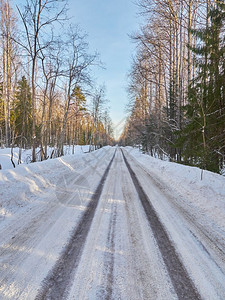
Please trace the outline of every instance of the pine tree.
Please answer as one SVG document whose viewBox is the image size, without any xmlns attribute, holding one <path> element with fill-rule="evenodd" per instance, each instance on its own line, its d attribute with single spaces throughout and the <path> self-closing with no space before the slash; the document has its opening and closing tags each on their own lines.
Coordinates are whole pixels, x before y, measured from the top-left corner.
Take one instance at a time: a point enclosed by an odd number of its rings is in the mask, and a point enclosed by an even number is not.
<svg viewBox="0 0 225 300">
<path fill-rule="evenodd" d="M 22 144 L 24 147 L 26 140 L 30 146 L 31 142 L 32 132 L 32 106 L 31 91 L 27 81 L 25 77 L 23 76 L 21 80 L 18 83 L 18 87 L 16 95 L 15 112 L 15 118 L 16 134 L 19 138 L 21 142 L 21 146 Z"/>
<path fill-rule="evenodd" d="M 209 10 L 209 18 L 210 22 L 204 29 L 191 31 L 198 38 L 200 46 L 194 48 L 190 47 L 192 51 L 196 55 L 197 59 L 196 63 L 198 71 L 194 79 L 189 88 L 189 102 L 185 109 L 186 109 L 187 124 L 181 134 L 177 144 L 184 145 L 185 162 L 200 166 L 202 168 L 215 172 L 219 172 L 224 159 L 225 145 L 225 67 L 224 61 L 225 49 L 225 39 L 223 35 L 225 16 L 225 6 L 224 1 L 219 1 Z"/>
<path fill-rule="evenodd" d="M 73 91 L 72 96 L 72 104 L 71 102 L 73 109 L 73 117 L 75 124 L 75 133 L 74 140 L 75 144 L 79 144 L 80 142 L 80 137 L 82 129 L 81 118 L 82 120 L 82 115 L 86 110 L 86 99 L 84 94 L 79 86 L 76 86 Z"/>
</svg>

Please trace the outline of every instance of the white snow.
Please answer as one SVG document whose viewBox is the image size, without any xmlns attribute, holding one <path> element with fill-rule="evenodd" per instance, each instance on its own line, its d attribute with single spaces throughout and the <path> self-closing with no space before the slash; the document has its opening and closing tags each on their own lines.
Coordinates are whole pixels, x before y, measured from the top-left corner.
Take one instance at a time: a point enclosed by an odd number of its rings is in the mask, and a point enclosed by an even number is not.
<svg viewBox="0 0 225 300">
<path fill-rule="evenodd" d="M 34 299 L 43 280 L 54 265 L 86 207 L 85 201 L 71 206 L 64 202 L 64 196 L 56 195 L 57 188 L 64 179 L 73 179 L 78 172 L 84 184 L 86 178 L 90 187 L 86 198 L 90 198 L 114 152 L 114 148 L 108 147 L 86 154 L 87 148 L 77 147 L 74 155 L 67 155 L 63 157 L 31 164 L 22 164 L 13 169 L 10 160 L 10 149 L 0 149 L 0 162 L 4 168 L 0 172 L 0 250 L 2 254 L 0 258 L 0 299 Z M 144 293 L 163 299 L 168 295 L 172 300 L 176 298 L 169 276 L 138 196 L 123 160 L 121 152 L 118 151 L 108 176 L 85 245 L 84 251 L 70 290 L 69 299 L 96 299 L 95 295 L 108 288 L 111 275 L 115 278 L 113 294 L 117 298 L 117 291 L 123 299 L 149 298 Z M 225 250 L 225 177 L 204 170 L 202 181 L 200 169 L 163 161 L 143 154 L 134 148 L 126 147 L 125 152 L 132 167 L 159 216 L 194 282 L 205 299 L 220 299 L 221 295 L 225 295 L 224 280 L 224 263 L 220 264 L 222 255 L 218 249 Z M 114 270 L 110 271 L 109 262 L 114 259 Z M 74 185 L 67 191 L 76 194 Z M 77 297 L 82 290 L 83 298 Z M 24 159 L 29 151 L 23 154 Z"/>
<path fill-rule="evenodd" d="M 49 270 L 53 267 L 63 248 L 68 241 L 72 230 L 79 220 L 84 210 L 104 171 L 105 165 L 101 160 L 104 159 L 108 148 L 107 147 L 87 154 L 82 151 L 79 153 L 41 162 L 33 163 L 28 165 L 24 164 L 15 169 L 3 170 L 0 171 L 0 252 L 0 299 L 34 299 L 43 279 L 47 276 Z M 78 174 L 83 182 L 87 177 L 90 187 L 86 196 L 85 201 L 79 201 L 74 184 L 74 177 Z M 65 178 L 68 178 L 73 188 L 68 190 L 75 199 L 70 199 L 71 201 L 76 200 L 75 204 L 70 205 L 64 195 L 66 191 L 62 191 L 62 195 L 57 197 L 57 188 Z M 69 187 L 65 185 L 65 190 Z"/>
<path fill-rule="evenodd" d="M 201 169 L 195 167 L 191 167 L 172 162 L 163 161 L 161 160 L 142 153 L 137 149 L 126 147 L 126 151 L 132 156 L 138 161 L 145 170 L 149 172 L 166 185 L 173 188 L 178 193 L 183 196 L 181 201 L 185 201 L 187 205 L 192 206 L 193 209 L 198 211 L 200 215 L 204 215 L 206 220 L 212 219 L 221 229 L 225 230 L 225 177 L 208 171 L 204 171 L 202 181 L 201 178 Z"/>
<path fill-rule="evenodd" d="M 2 170 L 13 169 L 13 165 L 11 161 L 11 148 L 0 148 L 0 163 Z M 22 154 L 21 156 L 22 164 L 28 164 L 31 162 L 32 156 L 32 150 L 30 149 L 22 149 Z M 89 147 L 88 145 L 82 146 L 77 145 L 75 146 L 74 147 L 74 154 L 78 154 L 89 151 Z M 17 169 L 18 165 L 19 153 L 19 147 L 14 147 L 12 153 L 13 151 L 13 160 Z M 64 146 L 64 154 L 65 156 L 70 155 L 73 153 L 73 146 Z M 52 151 L 56 148 L 52 147 L 48 147 L 47 152 L 47 156 L 49 156 L 50 158 Z M 38 147 L 36 150 L 37 155 L 37 157 L 40 150 Z"/>
<path fill-rule="evenodd" d="M 220 175 L 205 171 L 201 182 L 201 170 L 197 168 L 183 166 L 179 164 L 162 161 L 140 153 L 137 149 L 127 147 L 126 150 L 132 167 L 144 190 L 158 215 L 178 253 L 182 261 L 194 283 L 200 292 L 203 299 L 225 299 L 225 263 L 224 258 L 225 246 L 225 178 Z"/>
<path fill-rule="evenodd" d="M 66 155 L 62 157 L 53 159 L 49 159 L 45 161 L 28 164 L 20 164 L 14 169 L 10 161 L 9 154 L 10 149 L 0 149 L 0 155 L 1 161 L 7 169 L 0 170 L 0 221 L 6 218 L 13 217 L 16 212 L 21 213 L 24 207 L 35 205 L 39 202 L 48 201 L 49 194 L 51 195 L 55 195 L 56 186 L 63 174 L 69 171 L 74 173 L 87 163 L 80 160 L 88 155 L 88 159 L 92 158 L 93 162 L 96 161 L 96 155 L 94 151 L 90 155 L 85 153 L 88 149 L 89 146 L 77 146 L 74 155 Z M 24 151 L 24 158 L 30 152 L 28 151 Z M 70 153 L 68 148 L 66 153 Z M 102 153 L 100 149 L 99 153 Z"/>
<path fill-rule="evenodd" d="M 138 196 L 129 174 L 128 170 L 123 162 L 122 153 L 118 150 L 108 176 L 88 235 L 86 244 L 69 293 L 68 300 L 109 299 L 129 299 L 133 300 L 150 299 L 165 299 L 176 300 L 177 298 L 165 267 L 160 253 L 146 219 L 144 213 L 140 208 L 141 204 L 138 200 Z"/>
</svg>

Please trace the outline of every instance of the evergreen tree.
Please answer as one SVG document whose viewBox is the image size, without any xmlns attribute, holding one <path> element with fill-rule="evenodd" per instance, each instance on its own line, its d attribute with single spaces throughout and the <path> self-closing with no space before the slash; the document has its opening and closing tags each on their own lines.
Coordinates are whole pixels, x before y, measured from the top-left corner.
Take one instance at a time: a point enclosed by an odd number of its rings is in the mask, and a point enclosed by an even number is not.
<svg viewBox="0 0 225 300">
<path fill-rule="evenodd" d="M 178 141 L 178 145 L 183 145 L 184 149 L 184 158 L 187 163 L 197 165 L 205 169 L 215 172 L 219 172 L 223 163 L 225 150 L 225 65 L 224 61 L 225 57 L 225 39 L 223 35 L 225 16 L 225 6 L 224 1 L 219 1 L 210 9 L 209 16 L 210 23 L 205 29 L 192 31 L 192 34 L 198 38 L 199 42 L 199 46 L 195 48 L 191 47 L 192 52 L 196 54 L 196 62 L 198 71 L 194 79 L 189 88 L 189 104 L 185 107 L 186 113 L 187 123 L 185 127 L 181 132 Z"/>
<path fill-rule="evenodd" d="M 86 110 L 86 100 L 85 96 L 82 91 L 80 86 L 76 86 L 73 91 L 72 96 L 72 104 L 71 102 L 73 113 L 73 118 L 75 122 L 75 133 L 74 140 L 75 144 L 79 144 L 83 142 L 79 140 L 82 134 L 82 116 L 83 114 Z"/>
<path fill-rule="evenodd" d="M 31 144 L 32 130 L 32 103 L 30 86 L 29 86 L 27 81 L 25 77 L 23 76 L 21 80 L 18 82 L 18 86 L 16 95 L 15 112 L 15 118 L 16 136 L 18 136 L 21 141 L 21 145 L 25 146 L 25 142 L 27 141 L 29 145 Z"/>
</svg>

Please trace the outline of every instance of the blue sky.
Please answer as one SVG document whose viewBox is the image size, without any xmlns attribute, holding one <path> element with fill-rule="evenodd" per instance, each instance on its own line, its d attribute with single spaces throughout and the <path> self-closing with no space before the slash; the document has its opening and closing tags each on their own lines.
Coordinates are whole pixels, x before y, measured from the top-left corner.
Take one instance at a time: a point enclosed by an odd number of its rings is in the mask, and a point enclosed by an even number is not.
<svg viewBox="0 0 225 300">
<path fill-rule="evenodd" d="M 84 32 L 88 34 L 88 40 L 91 52 L 97 51 L 100 55 L 101 61 L 104 63 L 105 69 L 96 68 L 94 74 L 99 85 L 105 84 L 106 88 L 106 98 L 109 100 L 110 112 L 111 117 L 115 126 L 125 117 L 125 107 L 128 101 L 126 89 L 127 83 L 127 74 L 130 68 L 132 55 L 134 52 L 135 46 L 130 39 L 128 35 L 137 30 L 139 21 L 137 14 L 138 9 L 134 2 L 136 0 L 69 0 L 69 15 L 72 17 L 71 22 L 79 25 Z M 12 2 L 19 4 L 20 6 L 26 3 L 25 0 L 15 0 Z"/>
<path fill-rule="evenodd" d="M 112 119 L 115 125 L 125 117 L 125 106 L 128 100 L 126 90 L 127 80 L 126 76 L 130 68 L 131 63 L 131 59 L 135 46 L 130 39 L 128 35 L 138 29 L 137 7 L 132 0 L 70 0 L 70 15 L 74 17 L 72 22 L 78 23 L 83 30 L 88 33 L 88 39 L 91 50 L 97 50 L 100 54 L 102 62 L 105 64 L 106 70 L 99 69 L 95 71 L 95 75 L 99 84 L 105 83 L 106 89 L 106 96 L 110 103 Z"/>
</svg>

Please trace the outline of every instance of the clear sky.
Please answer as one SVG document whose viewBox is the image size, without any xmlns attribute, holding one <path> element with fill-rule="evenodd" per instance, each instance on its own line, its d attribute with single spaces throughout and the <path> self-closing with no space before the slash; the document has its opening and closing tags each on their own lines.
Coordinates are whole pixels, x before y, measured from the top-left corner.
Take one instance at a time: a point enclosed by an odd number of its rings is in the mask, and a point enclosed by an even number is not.
<svg viewBox="0 0 225 300">
<path fill-rule="evenodd" d="M 97 50 L 100 54 L 102 62 L 105 64 L 106 70 L 97 69 L 95 75 L 98 79 L 98 83 L 100 84 L 104 83 L 106 87 L 106 98 L 110 101 L 111 113 L 111 117 L 115 126 L 125 117 L 125 106 L 127 102 L 127 95 L 126 90 L 127 80 L 126 76 L 130 68 L 132 55 L 135 47 L 130 39 L 128 35 L 137 30 L 138 26 L 137 8 L 132 0 L 70 0 L 70 15 L 74 17 L 72 22 L 78 23 L 83 30 L 88 33 L 88 39 L 91 50 Z"/>
</svg>

